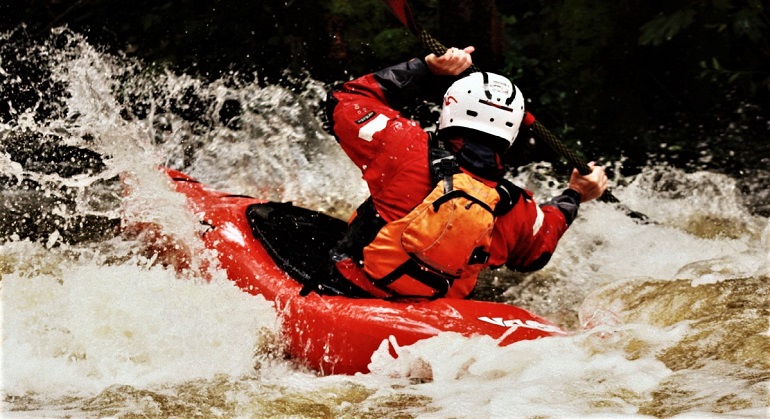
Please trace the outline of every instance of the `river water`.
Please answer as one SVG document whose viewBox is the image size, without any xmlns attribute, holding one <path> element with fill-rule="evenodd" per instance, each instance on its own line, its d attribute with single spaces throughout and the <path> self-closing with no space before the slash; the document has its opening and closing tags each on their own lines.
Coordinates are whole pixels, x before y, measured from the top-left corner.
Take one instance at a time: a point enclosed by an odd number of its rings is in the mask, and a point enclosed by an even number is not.
<svg viewBox="0 0 770 419">
<path fill-rule="evenodd" d="M 770 330 L 769 326 L 770 226 L 755 197 L 740 193 L 744 190 L 764 191 L 767 185 L 738 188 L 749 181 L 705 171 L 687 172 L 671 167 L 650 165 L 634 178 L 613 178 L 614 193 L 629 207 L 647 214 L 654 223 L 640 224 L 609 203 L 587 203 L 545 270 L 527 275 L 495 270 L 483 277 L 479 297 L 521 305 L 570 329 L 569 335 L 499 347 L 489 339 L 442 335 L 401 349 L 397 360 L 386 353 L 373 353 L 370 375 L 322 377 L 282 357 L 275 312 L 266 300 L 242 293 L 230 283 L 198 240 L 198 222 L 156 167 L 163 165 L 180 169 L 219 189 L 294 203 L 344 218 L 367 194 L 357 171 L 323 130 L 317 113 L 324 88 L 310 80 L 293 89 L 245 82 L 243 74 L 208 82 L 101 52 L 70 31 L 58 29 L 47 42 L 32 42 L 18 33 L 1 35 L 0 66 L 3 93 L 0 157 L 1 210 L 0 301 L 2 308 L 2 417 L 11 417 L 550 417 L 770 417 Z M 117 234 L 119 219 L 160 224 L 165 234 L 197 250 L 188 270 L 176 271 L 137 237 Z M 564 188 L 564 177 L 544 163 L 520 169 L 512 180 L 543 198 Z M 432 379 L 416 379 L 409 372 L 428 365 Z"/>
</svg>

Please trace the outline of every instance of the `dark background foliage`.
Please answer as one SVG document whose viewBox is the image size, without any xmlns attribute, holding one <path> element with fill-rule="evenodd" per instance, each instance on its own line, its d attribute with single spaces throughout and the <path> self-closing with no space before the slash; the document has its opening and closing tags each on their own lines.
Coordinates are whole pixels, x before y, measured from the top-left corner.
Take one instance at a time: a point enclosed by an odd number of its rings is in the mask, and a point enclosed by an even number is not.
<svg viewBox="0 0 770 419">
<path fill-rule="evenodd" d="M 770 164 L 770 32 L 765 0 L 628 0 L 599 2 L 587 0 L 411 0 L 415 18 L 446 45 L 478 47 L 474 59 L 480 67 L 510 76 L 530 100 L 529 109 L 547 126 L 587 156 L 602 156 L 606 159 L 626 158 L 626 170 L 631 171 L 655 158 L 681 167 L 718 169 L 735 174 L 747 167 L 762 167 Z M 1 31 L 24 31 L 29 37 L 45 37 L 51 27 L 66 25 L 108 51 L 121 53 L 210 79 L 232 72 L 260 83 L 284 83 L 306 76 L 329 83 L 360 75 L 425 52 L 379 0 L 274 0 L 252 1 L 214 0 L 17 0 L 0 6 Z"/>
</svg>

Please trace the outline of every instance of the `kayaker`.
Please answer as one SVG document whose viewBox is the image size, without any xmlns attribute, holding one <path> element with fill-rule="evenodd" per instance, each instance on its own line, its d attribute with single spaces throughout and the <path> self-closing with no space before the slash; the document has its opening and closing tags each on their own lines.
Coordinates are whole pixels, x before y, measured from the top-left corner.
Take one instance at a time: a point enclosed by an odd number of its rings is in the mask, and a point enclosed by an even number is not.
<svg viewBox="0 0 770 419">
<path fill-rule="evenodd" d="M 351 219 L 347 235 L 331 253 L 331 275 L 318 283 L 317 292 L 363 297 L 392 298 L 465 298 L 472 292 L 481 268 L 505 266 L 512 270 L 526 272 L 543 268 L 550 259 L 560 239 L 577 215 L 580 203 L 592 200 L 602 195 L 607 186 L 607 176 L 602 168 L 591 164 L 592 172 L 584 177 L 573 170 L 567 190 L 543 205 L 538 205 L 530 192 L 517 187 L 504 178 L 503 154 L 514 143 L 525 115 L 523 94 L 506 77 L 491 73 L 474 73 L 460 77 L 472 65 L 473 46 L 462 49 L 451 48 L 442 57 L 431 54 L 422 59 L 414 59 L 347 82 L 330 94 L 327 111 L 332 132 L 344 151 L 361 170 L 371 195 L 357 210 Z M 429 134 L 414 121 L 398 112 L 414 98 L 430 100 L 432 92 L 444 93 L 437 133 Z M 452 191 L 456 192 L 442 202 L 457 200 L 463 206 L 425 203 Z M 486 216 L 490 220 L 488 232 L 481 223 Z"/>
</svg>

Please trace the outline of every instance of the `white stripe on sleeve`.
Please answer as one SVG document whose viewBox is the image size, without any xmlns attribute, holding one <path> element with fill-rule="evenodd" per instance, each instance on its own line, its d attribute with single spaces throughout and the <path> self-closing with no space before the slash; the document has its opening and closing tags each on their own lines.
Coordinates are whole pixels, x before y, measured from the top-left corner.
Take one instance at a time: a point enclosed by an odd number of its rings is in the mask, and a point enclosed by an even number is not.
<svg viewBox="0 0 770 419">
<path fill-rule="evenodd" d="M 536 205 L 536 208 L 537 214 L 535 222 L 533 225 L 533 236 L 537 234 L 542 226 L 544 218 L 544 214 L 540 207 Z"/>
<path fill-rule="evenodd" d="M 358 137 L 366 141 L 371 142 L 374 134 L 382 130 L 386 127 L 389 118 L 382 114 L 378 114 L 375 118 L 368 122 L 359 129 Z"/>
</svg>

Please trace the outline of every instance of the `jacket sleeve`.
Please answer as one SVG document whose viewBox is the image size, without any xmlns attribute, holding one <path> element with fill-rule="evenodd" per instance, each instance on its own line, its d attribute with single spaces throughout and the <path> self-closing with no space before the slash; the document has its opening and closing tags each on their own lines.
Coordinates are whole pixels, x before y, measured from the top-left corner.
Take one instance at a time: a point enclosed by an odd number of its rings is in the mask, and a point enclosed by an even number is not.
<svg viewBox="0 0 770 419">
<path fill-rule="evenodd" d="M 436 103 L 440 101 L 444 92 L 457 77 L 439 76 L 433 75 L 424 60 L 416 58 L 411 60 L 392 66 L 333 87 L 327 96 L 326 107 L 327 124 L 332 134 L 337 135 L 334 126 L 336 122 L 334 113 L 337 106 L 344 102 L 372 99 L 387 107 L 404 112 L 420 101 L 430 101 Z"/>
<path fill-rule="evenodd" d="M 521 272 L 529 272 L 541 269 L 549 262 L 561 238 L 577 215 L 580 202 L 579 194 L 572 190 L 568 190 L 546 203 L 538 206 L 529 194 L 524 194 L 511 211 L 498 219 L 495 226 L 495 233 L 498 238 L 493 244 L 493 254 L 497 255 L 492 265 L 504 265 L 510 269 Z"/>
<path fill-rule="evenodd" d="M 413 59 L 378 71 L 372 74 L 380 87 L 388 104 L 392 107 L 398 109 L 409 108 L 415 100 L 439 102 L 447 88 L 457 77 L 437 76 L 433 75 L 423 59 Z"/>
<path fill-rule="evenodd" d="M 557 208 L 564 215 L 567 225 L 571 225 L 574 220 L 577 216 L 581 200 L 580 194 L 576 191 L 572 189 L 566 189 L 562 194 L 554 198 L 541 206 L 549 206 Z"/>
<path fill-rule="evenodd" d="M 377 71 L 347 82 L 332 91 L 327 100 L 327 124 L 331 132 L 354 163 L 363 171 L 372 166 L 374 158 L 381 152 L 380 147 L 393 147 L 393 139 L 401 135 L 419 135 L 422 130 L 417 124 L 402 115 L 401 109 L 417 98 L 427 99 L 434 92 L 440 90 L 442 84 L 451 83 L 452 77 L 433 75 L 423 60 L 413 59 L 403 63 Z"/>
<path fill-rule="evenodd" d="M 331 114 L 331 127 L 334 135 L 341 147 L 351 160 L 361 171 L 363 179 L 367 184 L 376 209 L 385 220 L 391 221 L 404 215 L 427 195 L 432 185 L 428 163 L 428 135 L 417 122 L 403 115 L 398 108 L 412 97 L 423 96 L 437 80 L 445 77 L 434 75 L 423 61 L 415 59 L 347 82 L 331 93 L 333 103 L 327 109 Z"/>
</svg>

